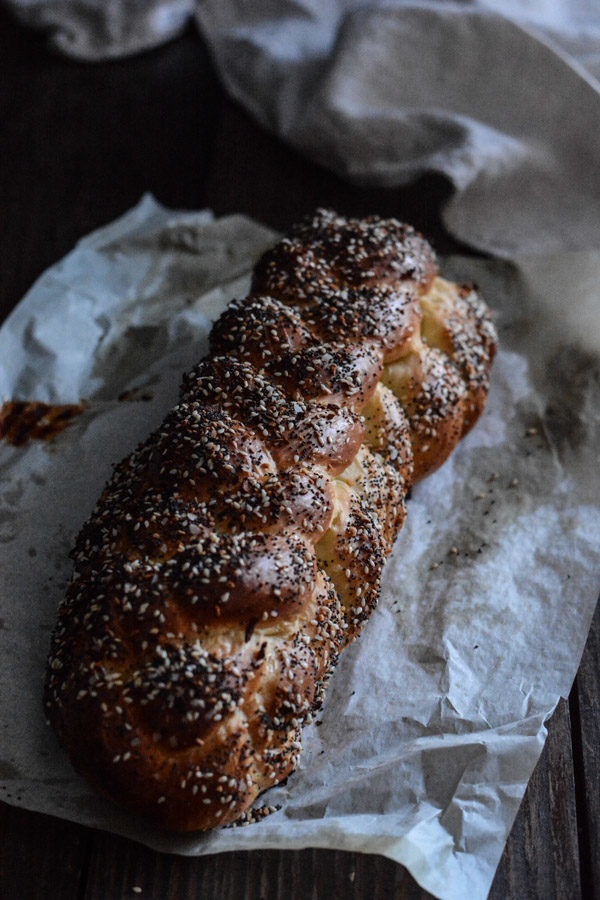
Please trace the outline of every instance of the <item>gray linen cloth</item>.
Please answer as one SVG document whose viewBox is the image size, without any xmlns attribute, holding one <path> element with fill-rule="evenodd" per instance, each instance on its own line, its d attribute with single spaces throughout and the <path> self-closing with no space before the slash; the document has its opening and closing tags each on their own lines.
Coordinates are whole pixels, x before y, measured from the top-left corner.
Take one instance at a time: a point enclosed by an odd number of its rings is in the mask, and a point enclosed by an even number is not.
<svg viewBox="0 0 600 900">
<path fill-rule="evenodd" d="M 405 183 L 427 170 L 445 173 L 457 188 L 445 211 L 446 226 L 460 239 L 500 255 L 598 246 L 600 175 L 598 144 L 600 124 L 600 1 L 596 0 L 445 2 L 283 0 L 244 2 L 240 0 L 5 0 L 23 22 L 50 30 L 52 43 L 64 53 L 86 60 L 100 60 L 146 50 L 178 35 L 192 17 L 199 26 L 227 90 L 266 127 L 318 162 L 358 183 L 389 186 Z"/>
</svg>

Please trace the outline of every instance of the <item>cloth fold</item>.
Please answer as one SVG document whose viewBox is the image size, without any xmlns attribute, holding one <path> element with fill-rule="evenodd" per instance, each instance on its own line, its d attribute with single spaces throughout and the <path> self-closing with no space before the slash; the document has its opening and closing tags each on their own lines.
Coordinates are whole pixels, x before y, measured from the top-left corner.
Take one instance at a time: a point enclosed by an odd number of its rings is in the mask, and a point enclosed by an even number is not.
<svg viewBox="0 0 600 900">
<path fill-rule="evenodd" d="M 61 51 L 82 59 L 99 60 L 146 50 L 178 35 L 191 16 L 197 21 L 226 89 L 266 127 L 314 160 L 357 183 L 387 186 L 403 184 L 426 171 L 442 172 L 457 188 L 445 211 L 446 227 L 463 242 L 499 255 L 597 247 L 600 182 L 597 136 L 600 132 L 600 14 L 599 0 L 564 0 L 559 4 L 490 0 L 472 2 L 385 0 L 368 3 L 346 0 L 325 4 L 310 0 L 272 0 L 255 4 L 226 0 L 4 0 L 25 23 L 51 30 L 51 40 Z"/>
</svg>

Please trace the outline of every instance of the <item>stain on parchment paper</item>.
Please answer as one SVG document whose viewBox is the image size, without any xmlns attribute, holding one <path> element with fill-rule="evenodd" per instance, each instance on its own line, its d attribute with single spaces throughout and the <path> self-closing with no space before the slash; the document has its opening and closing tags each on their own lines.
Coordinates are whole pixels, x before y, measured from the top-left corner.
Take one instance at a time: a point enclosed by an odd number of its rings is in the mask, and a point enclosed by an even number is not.
<svg viewBox="0 0 600 900">
<path fill-rule="evenodd" d="M 63 431 L 86 407 L 84 400 L 79 404 L 50 405 L 38 402 L 18 401 L 20 402 L 5 402 L 0 407 L 0 437 L 15 446 L 21 446 L 33 439 L 50 440 Z"/>
<path fill-rule="evenodd" d="M 225 281 L 229 281 L 247 272 L 256 259 L 276 241 L 278 234 L 265 226 L 261 226 L 242 215 L 230 215 L 216 220 L 212 219 L 202 222 L 197 220 L 171 222 L 157 231 L 152 229 L 123 238 L 105 245 L 101 250 L 105 255 L 110 256 L 142 254 L 151 260 L 145 280 L 147 284 L 160 283 L 163 271 L 167 268 L 193 284 L 196 294 L 202 293 Z"/>
<path fill-rule="evenodd" d="M 9 543 L 15 539 L 18 533 L 17 522 L 18 515 L 16 511 L 9 509 L 0 509 L 0 544 Z"/>
<path fill-rule="evenodd" d="M 100 382 L 100 387 L 91 394 L 92 400 L 111 401 L 115 398 L 152 400 L 160 376 L 156 373 L 149 375 L 149 371 L 176 347 L 180 351 L 187 347 L 190 367 L 204 355 L 208 348 L 206 335 L 199 336 L 193 325 L 181 318 L 168 325 L 164 323 L 140 325 L 130 325 L 122 330 L 118 327 L 97 352 L 91 375 L 93 379 Z M 181 376 L 181 365 L 177 366 L 177 387 Z M 177 403 L 177 391 L 175 387 L 172 401 Z M 130 388 L 132 381 L 136 383 L 134 388 Z M 137 392 L 131 397 L 130 390 Z"/>
<path fill-rule="evenodd" d="M 545 423 L 550 439 L 561 455 L 569 451 L 573 451 L 583 444 L 589 444 L 594 438 L 594 430 L 600 430 L 595 409 L 600 391 L 600 357 L 573 344 L 559 348 L 548 361 L 546 369 L 546 392 Z"/>
<path fill-rule="evenodd" d="M 14 780 L 22 777 L 22 773 L 11 763 L 4 760 L 0 760 L 0 778 L 7 780 Z"/>
<path fill-rule="evenodd" d="M 167 352 L 168 344 L 168 334 L 165 328 L 159 325 L 131 325 L 119 331 L 113 338 L 109 336 L 97 352 L 91 374 L 91 378 L 100 380 L 101 386 L 93 395 L 94 400 L 111 400 L 123 394 L 123 387 L 144 372 Z M 151 380 L 144 383 L 144 388 L 150 388 Z"/>
<path fill-rule="evenodd" d="M 0 503 L 5 503 L 11 506 L 16 506 L 24 494 L 25 488 L 23 483 L 23 479 L 19 478 L 13 483 L 12 480 L 7 482 L 7 487 L 0 496 Z"/>
</svg>

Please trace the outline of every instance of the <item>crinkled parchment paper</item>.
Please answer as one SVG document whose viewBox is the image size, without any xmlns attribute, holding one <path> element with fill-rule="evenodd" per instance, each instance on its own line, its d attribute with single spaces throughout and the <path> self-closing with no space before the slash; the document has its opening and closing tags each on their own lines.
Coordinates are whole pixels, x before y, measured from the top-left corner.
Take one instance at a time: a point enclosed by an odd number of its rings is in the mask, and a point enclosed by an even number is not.
<svg viewBox="0 0 600 900">
<path fill-rule="evenodd" d="M 0 330 L 0 397 L 54 402 L 89 401 L 89 407 L 51 443 L 33 442 L 21 448 L 0 442 L 0 681 L 2 688 L 1 796 L 8 802 L 123 834 L 162 850 L 194 855 L 253 848 L 331 847 L 381 853 L 404 864 L 424 887 L 443 898 L 485 898 L 525 787 L 543 746 L 546 721 L 560 697 L 568 694 L 583 648 L 600 584 L 600 499 L 598 487 L 600 332 L 599 312 L 600 254 L 586 253 L 489 263 L 457 258 L 444 261 L 444 272 L 480 283 L 497 314 L 502 348 L 494 367 L 488 406 L 481 420 L 444 467 L 414 490 L 406 523 L 387 567 L 381 605 L 359 640 L 343 654 L 317 722 L 306 730 L 298 772 L 260 800 L 281 809 L 256 825 L 189 837 L 164 836 L 100 797 L 76 775 L 44 720 L 41 699 L 44 664 L 57 608 L 71 571 L 67 552 L 116 461 L 157 425 L 176 398 L 181 373 L 205 353 L 209 324 L 231 297 L 246 292 L 251 263 L 273 241 L 273 233 L 240 215 L 213 222 L 210 214 L 171 213 L 146 197 L 121 220 L 84 239 L 68 257 L 44 274 Z M 118 395 L 134 387 L 152 400 L 119 402 Z"/>
</svg>

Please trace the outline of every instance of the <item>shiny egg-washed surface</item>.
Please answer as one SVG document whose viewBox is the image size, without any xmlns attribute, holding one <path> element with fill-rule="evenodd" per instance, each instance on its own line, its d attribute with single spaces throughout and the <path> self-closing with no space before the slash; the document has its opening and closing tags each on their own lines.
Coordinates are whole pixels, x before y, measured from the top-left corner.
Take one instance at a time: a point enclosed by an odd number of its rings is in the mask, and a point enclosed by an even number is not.
<svg viewBox="0 0 600 900">
<path fill-rule="evenodd" d="M 343 218 L 320 210 L 264 255 L 256 265 L 250 297 L 233 301 L 212 328 L 209 354 L 183 380 L 180 402 L 148 440 L 119 464 L 76 542 L 72 580 L 54 632 L 45 691 L 47 715 L 76 766 L 99 790 L 163 827 L 184 831 L 209 828 L 236 820 L 260 792 L 282 780 L 294 769 L 301 746 L 301 730 L 321 700 L 323 686 L 344 646 L 356 636 L 378 601 L 382 569 L 405 515 L 405 496 L 412 483 L 439 466 L 478 417 L 484 405 L 496 339 L 488 310 L 476 289 L 439 278 L 432 248 L 412 228 L 392 220 Z"/>
</svg>

